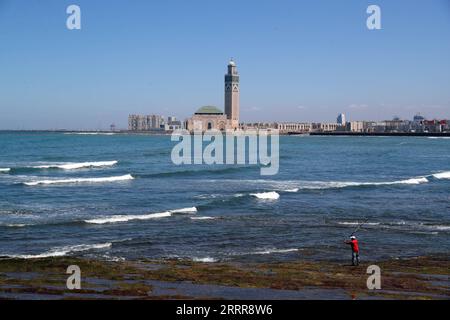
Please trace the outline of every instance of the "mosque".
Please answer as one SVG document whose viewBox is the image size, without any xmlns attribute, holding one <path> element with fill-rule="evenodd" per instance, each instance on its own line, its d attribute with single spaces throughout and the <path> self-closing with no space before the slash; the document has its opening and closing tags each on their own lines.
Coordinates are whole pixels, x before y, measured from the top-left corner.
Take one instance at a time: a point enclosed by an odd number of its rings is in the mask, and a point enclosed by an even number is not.
<svg viewBox="0 0 450 320">
<path fill-rule="evenodd" d="M 187 130 L 191 131 L 198 130 L 202 130 L 202 131 L 214 129 L 223 131 L 226 130 L 238 130 L 239 126 L 239 75 L 237 71 L 237 67 L 235 62 L 231 60 L 228 65 L 228 71 L 225 77 L 225 84 L 224 88 L 225 92 L 225 112 L 214 106 L 204 106 L 197 110 L 193 116 L 186 120 L 185 126 Z"/>
</svg>

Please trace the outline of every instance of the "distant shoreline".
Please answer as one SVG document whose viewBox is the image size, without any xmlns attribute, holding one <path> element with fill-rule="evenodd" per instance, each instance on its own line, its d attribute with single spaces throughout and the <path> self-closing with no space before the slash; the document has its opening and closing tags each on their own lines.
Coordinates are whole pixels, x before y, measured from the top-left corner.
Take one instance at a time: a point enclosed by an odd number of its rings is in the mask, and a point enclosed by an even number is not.
<svg viewBox="0 0 450 320">
<path fill-rule="evenodd" d="M 394 136 L 394 137 L 398 136 L 427 137 L 450 137 L 450 132 L 436 133 L 403 132 L 393 132 L 379 133 L 357 132 L 313 132 L 308 135 L 317 136 Z"/>
<path fill-rule="evenodd" d="M 280 133 L 280 135 L 293 136 L 369 136 L 380 136 L 403 137 L 450 137 L 450 132 L 433 133 L 427 132 L 307 132 L 303 133 L 297 132 L 289 132 L 285 133 Z M 130 131 L 126 130 L 112 131 L 99 131 L 91 130 L 93 131 L 71 130 L 0 130 L 0 133 L 60 133 L 69 134 L 92 135 L 111 135 L 115 134 L 136 135 L 170 135 L 173 133 L 169 131 Z"/>
</svg>

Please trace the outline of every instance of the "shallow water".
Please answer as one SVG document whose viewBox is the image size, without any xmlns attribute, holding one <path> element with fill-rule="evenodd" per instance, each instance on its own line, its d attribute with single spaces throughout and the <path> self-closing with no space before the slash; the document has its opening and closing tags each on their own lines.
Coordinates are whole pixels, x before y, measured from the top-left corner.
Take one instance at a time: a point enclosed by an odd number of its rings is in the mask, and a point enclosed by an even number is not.
<svg viewBox="0 0 450 320">
<path fill-rule="evenodd" d="M 52 133 L 2 132 L 0 136 L 0 255 L 29 258 L 75 254 L 111 259 L 162 258 L 185 258 L 208 262 L 227 260 L 248 261 L 290 260 L 305 256 L 315 258 L 348 259 L 349 252 L 343 241 L 364 221 L 368 222 L 358 230 L 362 259 L 369 260 L 450 252 L 450 140 L 417 137 L 280 137 L 280 172 L 274 176 L 261 176 L 259 166 L 175 166 L 170 159 L 171 148 L 176 144 L 167 136 L 129 135 L 83 135 Z"/>
</svg>

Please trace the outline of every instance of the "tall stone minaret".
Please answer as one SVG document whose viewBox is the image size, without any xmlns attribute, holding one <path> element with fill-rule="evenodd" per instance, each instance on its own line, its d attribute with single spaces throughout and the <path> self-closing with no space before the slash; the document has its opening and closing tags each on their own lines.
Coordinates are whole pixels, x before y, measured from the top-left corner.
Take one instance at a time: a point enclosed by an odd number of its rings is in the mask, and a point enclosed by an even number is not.
<svg viewBox="0 0 450 320">
<path fill-rule="evenodd" d="M 227 119 L 231 120 L 231 125 L 233 129 L 238 129 L 239 127 L 239 76 L 235 62 L 231 60 L 228 65 L 228 72 L 225 76 L 225 112 Z"/>
</svg>

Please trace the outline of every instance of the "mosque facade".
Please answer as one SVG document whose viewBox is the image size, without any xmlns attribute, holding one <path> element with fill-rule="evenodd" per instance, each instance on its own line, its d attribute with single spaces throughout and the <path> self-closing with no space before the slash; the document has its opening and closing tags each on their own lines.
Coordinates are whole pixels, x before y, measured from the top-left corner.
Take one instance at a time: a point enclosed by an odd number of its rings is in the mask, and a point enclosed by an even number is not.
<svg viewBox="0 0 450 320">
<path fill-rule="evenodd" d="M 186 120 L 185 126 L 188 131 L 197 131 L 202 130 L 202 131 L 214 129 L 223 131 L 228 130 L 239 130 L 239 109 L 240 111 L 239 100 L 240 91 L 239 82 L 239 76 L 236 64 L 232 59 L 228 65 L 228 71 L 225 77 L 225 85 L 224 89 L 225 93 L 225 106 L 224 111 L 215 106 L 204 106 L 198 109 L 192 117 Z"/>
</svg>

